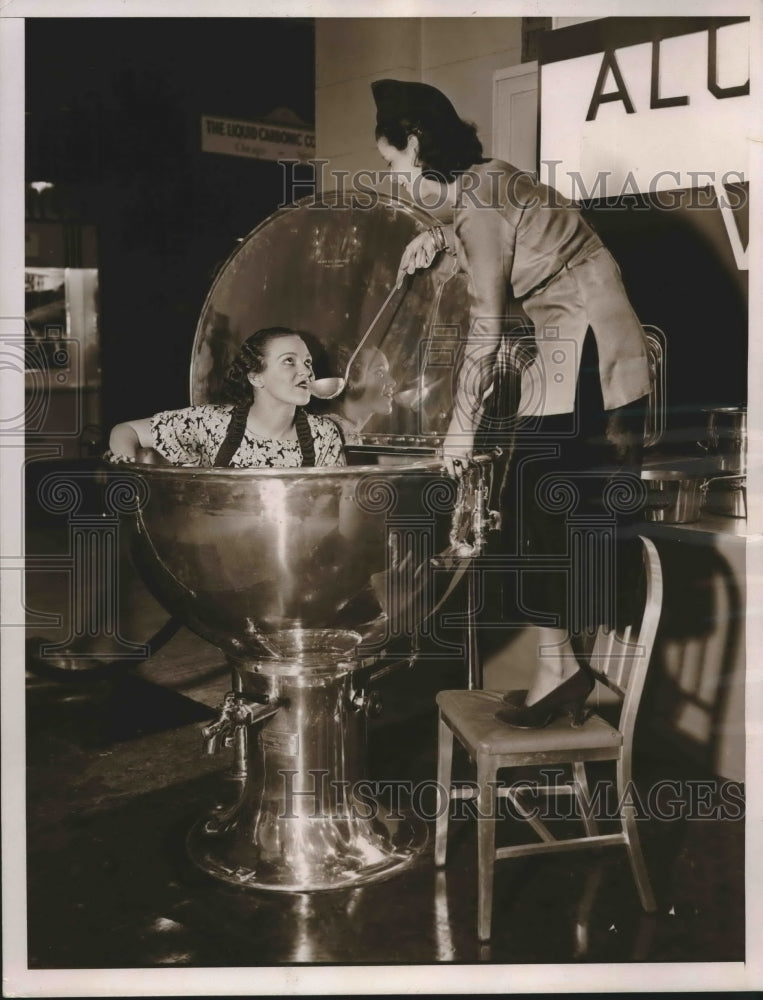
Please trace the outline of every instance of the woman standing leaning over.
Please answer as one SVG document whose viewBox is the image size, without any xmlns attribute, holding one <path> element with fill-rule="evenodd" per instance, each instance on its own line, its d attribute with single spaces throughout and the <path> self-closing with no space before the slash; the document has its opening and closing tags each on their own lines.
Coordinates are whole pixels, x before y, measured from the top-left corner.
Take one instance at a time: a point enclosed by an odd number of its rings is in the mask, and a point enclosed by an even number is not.
<svg viewBox="0 0 763 1000">
<path fill-rule="evenodd" d="M 510 288 L 535 326 L 535 359 L 522 370 L 520 397 L 514 423 L 515 446 L 503 486 L 503 553 L 523 558 L 517 597 L 519 609 L 545 621 L 538 634 L 538 669 L 528 693 L 510 692 L 498 717 L 514 726 L 539 727 L 568 711 L 576 721 L 594 682 L 575 639 L 611 616 L 616 577 L 622 577 L 630 557 L 626 522 L 635 519 L 641 490 L 639 479 L 649 375 L 644 332 L 625 291 L 617 264 L 577 208 L 552 189 L 504 161 L 484 158 L 475 127 L 461 120 L 446 95 L 423 83 L 381 80 L 371 84 L 377 109 L 376 146 L 385 161 L 421 207 L 449 206 L 454 223 L 422 232 L 405 248 L 399 275 L 429 266 L 440 251 L 453 254 L 470 281 L 469 328 L 458 369 L 453 414 L 443 449 L 450 472 L 471 456 L 501 339 L 508 331 Z M 595 564 L 602 556 L 569 545 L 569 509 L 560 512 L 559 496 L 575 498 L 574 518 L 586 517 L 611 557 L 603 577 Z M 610 501 L 619 488 L 632 501 L 613 514 Z M 613 518 L 617 520 L 617 546 L 607 550 Z"/>
</svg>

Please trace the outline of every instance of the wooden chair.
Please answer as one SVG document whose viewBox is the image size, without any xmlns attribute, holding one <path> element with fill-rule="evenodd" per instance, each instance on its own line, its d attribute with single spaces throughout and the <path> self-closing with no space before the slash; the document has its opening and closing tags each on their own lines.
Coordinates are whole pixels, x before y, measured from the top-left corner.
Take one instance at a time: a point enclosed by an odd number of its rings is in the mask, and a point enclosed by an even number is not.
<svg viewBox="0 0 763 1000">
<path fill-rule="evenodd" d="M 442 803 L 436 821 L 435 862 L 438 867 L 445 864 L 450 803 L 453 798 L 477 798 L 478 846 L 478 936 L 482 941 L 490 939 L 494 866 L 496 860 L 524 855 L 618 845 L 625 845 L 642 905 L 647 912 L 657 908 L 637 834 L 632 797 L 623 795 L 631 780 L 632 745 L 636 718 L 661 612 L 662 598 L 662 572 L 658 553 L 652 541 L 641 536 L 645 577 L 645 599 L 640 621 L 621 630 L 598 628 L 589 662 L 598 679 L 622 699 L 617 729 L 592 713 L 580 727 L 572 727 L 567 717 L 556 719 L 544 729 L 513 729 L 493 716 L 502 703 L 502 692 L 479 690 L 444 690 L 437 695 L 439 710 L 438 759 L 438 787 L 448 790 L 448 803 Z M 544 794 L 573 796 L 581 812 L 585 835 L 557 840 L 546 825 L 521 800 L 523 793 L 519 787 L 499 786 L 496 775 L 500 768 L 552 765 L 571 764 L 572 781 L 537 787 Z M 586 774 L 586 761 L 615 760 L 620 832 L 601 835 L 590 807 L 591 801 Z M 526 820 L 539 836 L 541 841 L 495 849 L 496 807 L 500 798 L 508 798 L 517 814 Z M 476 787 L 450 787 L 454 734 L 467 751 L 477 770 Z"/>
</svg>

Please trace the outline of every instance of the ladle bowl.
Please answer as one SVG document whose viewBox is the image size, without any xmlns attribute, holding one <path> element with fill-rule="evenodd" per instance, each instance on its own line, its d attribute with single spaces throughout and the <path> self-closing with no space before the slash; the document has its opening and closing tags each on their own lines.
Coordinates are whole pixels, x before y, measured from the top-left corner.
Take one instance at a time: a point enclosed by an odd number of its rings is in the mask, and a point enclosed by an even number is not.
<svg viewBox="0 0 763 1000">
<path fill-rule="evenodd" d="M 345 378 L 339 377 L 323 377 L 325 378 L 315 379 L 310 383 L 309 387 L 311 394 L 317 398 L 324 400 L 330 400 L 335 398 L 343 392 L 346 386 L 346 382 Z"/>
<path fill-rule="evenodd" d="M 310 385 L 311 394 L 321 399 L 328 400 L 335 398 L 343 392 L 349 379 L 351 369 L 353 364 L 368 340 L 378 321 L 395 295 L 403 285 L 397 283 L 391 290 L 355 347 L 347 363 L 343 377 L 330 377 L 314 380 Z"/>
</svg>

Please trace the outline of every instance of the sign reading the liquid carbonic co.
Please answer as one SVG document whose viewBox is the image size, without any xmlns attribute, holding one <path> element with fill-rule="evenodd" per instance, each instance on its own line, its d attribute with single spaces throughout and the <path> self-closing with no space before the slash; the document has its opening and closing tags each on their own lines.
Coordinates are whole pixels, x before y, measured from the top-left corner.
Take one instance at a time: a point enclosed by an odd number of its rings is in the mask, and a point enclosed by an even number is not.
<svg viewBox="0 0 763 1000">
<path fill-rule="evenodd" d="M 314 157 L 315 141 L 314 131 L 293 125 L 268 122 L 256 122 L 201 115 L 201 151 L 272 161 L 289 160 L 308 161 Z"/>
</svg>

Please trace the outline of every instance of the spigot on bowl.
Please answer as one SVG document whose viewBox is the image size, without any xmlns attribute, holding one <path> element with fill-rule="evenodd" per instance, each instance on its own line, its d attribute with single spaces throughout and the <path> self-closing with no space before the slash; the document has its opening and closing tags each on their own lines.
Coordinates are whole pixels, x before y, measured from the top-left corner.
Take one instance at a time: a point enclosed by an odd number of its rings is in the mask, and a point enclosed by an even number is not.
<svg viewBox="0 0 763 1000">
<path fill-rule="evenodd" d="M 216 755 L 220 750 L 220 744 L 223 732 L 227 729 L 227 722 L 222 720 L 218 720 L 208 726 L 202 728 L 202 733 L 205 743 L 205 752 L 209 755 Z"/>
<path fill-rule="evenodd" d="M 474 547 L 476 554 L 481 554 L 486 546 L 488 532 L 499 530 L 501 525 L 501 516 L 499 511 L 488 508 L 488 487 L 482 474 L 475 492 L 475 499 L 472 514 L 472 530 L 474 538 Z"/>
<path fill-rule="evenodd" d="M 355 711 L 362 712 L 369 718 L 377 718 L 381 713 L 383 705 L 381 696 L 377 690 L 367 690 L 365 691 L 357 691 L 351 696 L 350 703 L 352 707 Z"/>
<path fill-rule="evenodd" d="M 251 702 L 238 692 L 230 691 L 225 696 L 219 711 L 218 719 L 200 729 L 205 742 L 206 754 L 213 755 L 219 752 L 221 747 L 228 749 L 233 747 L 237 730 L 268 718 L 276 713 L 281 708 L 279 701 Z"/>
<path fill-rule="evenodd" d="M 486 545 L 488 532 L 500 529 L 500 512 L 488 508 L 490 485 L 491 466 L 483 460 L 474 462 L 468 465 L 459 480 L 453 514 L 447 554 L 461 558 L 465 558 L 481 555 Z M 471 541 L 466 539 L 471 536 Z"/>
<path fill-rule="evenodd" d="M 235 692 L 227 692 L 219 709 L 218 718 L 213 722 L 201 728 L 201 732 L 205 742 L 205 750 L 208 755 L 214 755 L 219 752 L 222 738 L 224 733 L 231 729 L 231 715 L 235 702 Z"/>
</svg>

